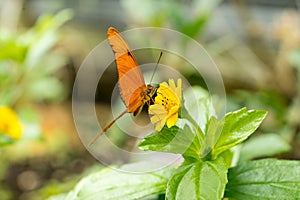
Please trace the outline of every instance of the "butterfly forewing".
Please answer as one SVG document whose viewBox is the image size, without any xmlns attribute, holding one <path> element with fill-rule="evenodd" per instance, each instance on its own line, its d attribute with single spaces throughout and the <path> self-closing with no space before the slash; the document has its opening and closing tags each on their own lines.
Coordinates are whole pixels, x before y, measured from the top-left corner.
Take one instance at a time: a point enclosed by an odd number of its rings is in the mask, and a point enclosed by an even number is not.
<svg viewBox="0 0 300 200">
<path fill-rule="evenodd" d="M 119 79 L 119 87 L 122 99 L 128 108 L 128 112 L 134 112 L 136 108 L 142 106 L 142 100 L 140 95 L 142 91 L 146 88 L 145 82 L 141 72 L 138 66 L 138 64 L 133 54 L 129 48 L 123 37 L 119 34 L 117 30 L 113 28 L 108 28 L 108 39 L 115 56 L 117 67 Z"/>
</svg>

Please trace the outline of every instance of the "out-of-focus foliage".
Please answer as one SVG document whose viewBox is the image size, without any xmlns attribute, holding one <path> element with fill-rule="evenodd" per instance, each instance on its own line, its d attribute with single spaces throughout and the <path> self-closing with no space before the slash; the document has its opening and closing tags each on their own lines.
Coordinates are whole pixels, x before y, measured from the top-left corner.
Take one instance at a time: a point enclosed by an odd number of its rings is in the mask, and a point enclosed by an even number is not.
<svg viewBox="0 0 300 200">
<path fill-rule="evenodd" d="M 284 11 L 279 18 L 275 19 L 272 23 L 267 25 L 271 29 L 270 41 L 275 48 L 271 51 L 267 45 L 259 44 L 260 47 L 270 54 L 271 61 L 259 56 L 261 50 L 256 52 L 250 44 L 247 51 L 244 51 L 244 56 L 252 57 L 253 63 L 261 63 L 258 65 L 252 65 L 248 67 L 251 70 L 255 71 L 257 67 L 257 73 L 252 73 L 256 76 L 258 84 L 252 83 L 242 86 L 247 88 L 235 90 L 228 98 L 230 104 L 230 110 L 240 106 L 247 106 L 253 108 L 263 108 L 268 109 L 269 115 L 262 129 L 266 135 L 260 135 L 252 141 L 245 145 L 245 149 L 242 150 L 245 160 L 256 157 L 267 156 L 269 151 L 273 151 L 279 153 L 287 153 L 288 158 L 296 159 L 300 159 L 300 142 L 299 131 L 300 117 L 299 113 L 300 105 L 300 100 L 299 96 L 300 92 L 299 82 L 300 78 L 299 67 L 299 60 L 300 32 L 299 17 L 298 13 L 292 10 Z M 252 40 L 258 42 L 259 38 L 252 38 Z M 263 30 L 260 30 L 262 37 L 264 33 Z M 246 74 L 251 76 L 251 73 L 243 73 Z M 261 154 L 255 156 L 259 151 Z M 253 87 L 250 90 L 246 87 Z M 256 151 L 251 151 L 251 149 L 256 149 Z M 267 145 L 271 148 L 266 149 Z M 274 142 L 271 145 L 270 141 Z"/>
<path fill-rule="evenodd" d="M 212 11 L 222 0 L 213 0 L 209 1 L 203 0 L 179 1 L 174 1 L 170 0 L 164 1 L 158 1 L 146 0 L 141 3 L 137 0 L 123 0 L 121 2 L 126 12 L 129 16 L 130 23 L 129 21 L 130 26 L 149 26 L 169 28 L 173 29 L 193 38 L 196 38 L 204 29 L 206 24 L 208 23 L 212 13 Z"/>
<path fill-rule="evenodd" d="M 16 107 L 19 104 L 23 106 L 27 103 L 34 101 L 62 99 L 65 97 L 64 89 L 61 83 L 53 74 L 66 63 L 66 59 L 60 52 L 56 52 L 53 48 L 60 37 L 59 36 L 58 28 L 71 18 L 71 13 L 68 9 L 53 16 L 49 15 L 45 15 L 39 18 L 38 22 L 31 28 L 25 32 L 14 34 L 4 30 L 0 31 L 0 104 Z"/>
<path fill-rule="evenodd" d="M 62 51 L 55 47 L 61 36 L 60 27 L 73 16 L 71 10 L 64 10 L 55 15 L 46 14 L 40 17 L 36 23 L 31 28 L 22 30 L 14 31 L 3 28 L 0 31 L 0 140 L 1 146 L 7 145 L 0 150 L 0 193 L 1 199 L 9 199 L 16 198 L 15 194 L 5 185 L 5 181 L 10 180 L 10 170 L 14 169 L 12 166 L 21 161 L 26 161 L 26 157 L 35 156 L 26 154 L 31 151 L 37 154 L 40 153 L 37 147 L 33 144 L 33 140 L 41 139 L 41 119 L 33 104 L 40 102 L 47 102 L 61 100 L 66 97 L 66 88 L 58 78 L 55 73 L 66 64 L 67 58 Z M 39 183 L 39 179 L 34 171 L 29 170 L 19 174 L 19 186 L 29 189 L 37 187 Z M 31 184 L 27 185 L 27 179 L 31 180 Z"/>
<path fill-rule="evenodd" d="M 126 12 L 128 27 L 132 28 L 147 27 L 169 28 L 183 34 L 189 37 L 181 37 L 180 41 L 172 42 L 167 36 L 159 35 L 153 35 L 149 41 L 160 41 L 168 43 L 174 50 L 180 49 L 180 52 L 188 52 L 192 49 L 189 48 L 189 42 L 194 41 L 189 39 L 190 38 L 195 39 L 199 41 L 203 41 L 206 28 L 210 21 L 213 13 L 216 8 L 222 1 L 220 0 L 213 0 L 209 1 L 203 0 L 180 1 L 182 0 L 174 1 L 170 0 L 166 1 L 157 1 L 147 0 L 142 3 L 136 0 L 125 0 L 120 2 L 125 11 Z M 169 58 L 163 62 L 173 67 L 185 76 L 189 80 L 192 85 L 199 85 L 203 87 L 206 86 L 201 76 L 197 75 L 194 68 L 188 63 L 180 57 L 169 52 L 166 56 L 161 57 L 163 61 L 165 57 Z M 158 52 L 152 52 L 154 57 L 158 57 Z M 200 55 L 203 52 L 199 52 Z"/>
<path fill-rule="evenodd" d="M 69 10 L 65 10 L 55 15 L 45 15 L 41 16 L 33 27 L 25 31 L 19 31 L 15 33 L 9 30 L 3 28 L 0 32 L 0 104 L 14 108 L 20 116 L 20 119 L 24 125 L 23 130 L 24 134 L 24 138 L 33 138 L 39 136 L 39 119 L 34 111 L 31 107 L 34 102 L 57 100 L 62 100 L 66 95 L 65 89 L 61 81 L 55 76 L 55 72 L 66 63 L 66 57 L 60 52 L 53 49 L 60 38 L 58 30 L 62 25 L 72 17 L 72 12 Z M 2 115 L 8 120 L 7 115 Z M 14 122 L 10 120 L 11 124 Z"/>
<path fill-rule="evenodd" d="M 72 17 L 72 12 L 69 10 L 65 10 L 55 15 L 45 15 L 41 16 L 33 27 L 25 31 L 19 31 L 15 33 L 7 29 L 3 28 L 0 32 L 0 105 L 5 105 L 14 108 L 20 116 L 21 121 L 24 125 L 23 130 L 24 134 L 24 138 L 33 138 L 39 136 L 39 118 L 35 112 L 31 107 L 34 102 L 57 100 L 61 100 L 66 96 L 65 88 L 59 79 L 54 75 L 66 62 L 66 57 L 54 48 L 60 37 L 58 30 L 62 25 Z"/>
</svg>

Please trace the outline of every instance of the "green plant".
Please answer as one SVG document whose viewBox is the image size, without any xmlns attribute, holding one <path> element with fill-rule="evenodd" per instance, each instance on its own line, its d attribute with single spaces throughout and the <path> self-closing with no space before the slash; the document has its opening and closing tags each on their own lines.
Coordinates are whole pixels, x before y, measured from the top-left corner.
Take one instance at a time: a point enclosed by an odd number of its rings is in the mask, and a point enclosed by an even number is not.
<svg viewBox="0 0 300 200">
<path fill-rule="evenodd" d="M 192 0 L 187 2 L 178 0 L 174 1 L 157 1 L 145 0 L 142 4 L 136 0 L 128 0 L 124 1 L 121 1 L 121 4 L 129 17 L 128 16 L 130 26 L 146 26 L 163 27 L 167 27 L 178 31 L 192 38 L 196 38 L 200 34 L 202 34 L 206 26 L 210 19 L 214 9 L 220 4 L 221 0 L 213 0 L 209 1 L 201 0 Z"/>
<path fill-rule="evenodd" d="M 55 74 L 66 62 L 67 57 L 57 48 L 55 48 L 61 36 L 60 27 L 73 16 L 71 10 L 64 10 L 55 15 L 44 15 L 40 17 L 34 26 L 28 29 L 13 31 L 2 29 L 0 31 L 0 163 L 0 193 L 1 199 L 9 199 L 16 198 L 12 190 L 4 182 L 6 176 L 13 161 L 20 157 L 24 158 L 25 151 L 22 145 L 28 149 L 34 148 L 29 142 L 35 141 L 41 138 L 40 117 L 33 107 L 33 103 L 62 100 L 66 95 L 66 88 Z M 34 155 L 26 155 L 27 158 Z M 3 147 L 10 145 L 10 147 Z"/>
<path fill-rule="evenodd" d="M 0 105 L 7 105 L 13 107 L 17 107 L 19 104 L 23 106 L 31 102 L 36 102 L 44 100 L 51 100 L 62 99 L 64 96 L 64 88 L 62 84 L 54 74 L 59 68 L 63 66 L 67 58 L 60 53 L 55 51 L 54 47 L 57 43 L 60 37 L 58 30 L 65 22 L 71 18 L 72 14 L 69 10 L 64 10 L 54 16 L 50 15 L 45 15 L 41 16 L 33 27 L 24 32 L 14 34 L 4 30 L 0 31 Z"/>
<path fill-rule="evenodd" d="M 179 121 L 176 125 L 169 127 L 165 125 L 162 129 L 147 136 L 140 142 L 139 147 L 144 150 L 181 154 L 185 161 L 179 166 L 170 166 L 154 172 L 135 174 L 118 172 L 108 168 L 96 173 L 91 174 L 80 181 L 72 192 L 49 199 L 142 199 L 221 199 L 225 197 L 236 199 L 295 199 L 300 194 L 300 161 L 295 161 L 268 159 L 262 159 L 257 161 L 237 162 L 239 155 L 240 144 L 248 138 L 259 126 L 268 113 L 262 110 L 249 110 L 245 108 L 232 112 L 227 113 L 222 119 L 217 119 L 210 97 L 205 90 L 196 87 L 185 92 L 184 97 L 194 95 L 199 98 L 191 102 L 191 98 L 186 98 L 179 114 Z M 143 167 L 144 163 L 135 163 L 128 166 L 135 168 Z M 195 112 L 196 107 L 202 109 Z M 125 164 L 121 169 L 129 167 Z"/>
<path fill-rule="evenodd" d="M 59 28 L 67 21 L 71 18 L 72 14 L 71 10 L 64 10 L 55 15 L 44 15 L 40 17 L 34 26 L 25 31 L 14 33 L 4 29 L 0 31 L 0 106 L 6 106 L 14 109 L 19 116 L 20 120 L 23 124 L 23 138 L 35 138 L 39 136 L 39 127 L 38 122 L 39 118 L 37 114 L 31 106 L 35 102 L 59 100 L 63 99 L 66 95 L 66 89 L 60 80 L 55 76 L 55 72 L 66 63 L 66 57 L 59 52 L 54 50 L 54 48 L 60 38 Z M 10 142 L 10 140 L 5 141 Z"/>
</svg>

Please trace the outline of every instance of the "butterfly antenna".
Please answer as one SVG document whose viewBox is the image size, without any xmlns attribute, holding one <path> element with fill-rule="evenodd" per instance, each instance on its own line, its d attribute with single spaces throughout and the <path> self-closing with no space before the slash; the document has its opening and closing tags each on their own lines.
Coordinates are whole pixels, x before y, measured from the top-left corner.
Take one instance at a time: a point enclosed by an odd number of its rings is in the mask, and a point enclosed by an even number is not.
<svg viewBox="0 0 300 200">
<path fill-rule="evenodd" d="M 150 85 L 152 81 L 155 73 L 157 71 L 158 65 L 162 56 L 163 52 L 161 51 L 160 55 L 157 62 L 153 72 L 152 76 L 150 80 Z"/>
</svg>

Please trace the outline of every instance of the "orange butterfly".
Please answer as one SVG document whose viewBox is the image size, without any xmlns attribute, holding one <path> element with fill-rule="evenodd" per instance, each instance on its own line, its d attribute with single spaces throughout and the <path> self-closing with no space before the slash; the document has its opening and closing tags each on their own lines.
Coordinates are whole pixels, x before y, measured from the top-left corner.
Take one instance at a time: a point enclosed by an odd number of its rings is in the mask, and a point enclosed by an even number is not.
<svg viewBox="0 0 300 200">
<path fill-rule="evenodd" d="M 92 144 L 104 133 L 122 116 L 127 113 L 131 113 L 135 116 L 140 113 L 144 105 L 147 104 L 149 105 L 153 99 L 156 93 L 157 88 L 150 85 L 146 85 L 143 76 L 136 60 L 133 54 L 124 39 L 116 29 L 110 27 L 107 32 L 108 36 L 108 40 L 114 53 L 118 72 L 119 86 L 121 97 L 123 101 L 126 106 L 126 109 L 106 126 L 105 126 L 103 130 L 94 137 L 90 143 Z"/>
</svg>

